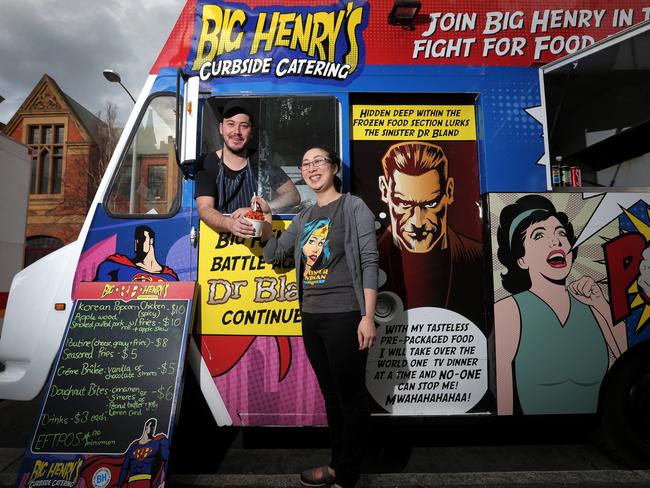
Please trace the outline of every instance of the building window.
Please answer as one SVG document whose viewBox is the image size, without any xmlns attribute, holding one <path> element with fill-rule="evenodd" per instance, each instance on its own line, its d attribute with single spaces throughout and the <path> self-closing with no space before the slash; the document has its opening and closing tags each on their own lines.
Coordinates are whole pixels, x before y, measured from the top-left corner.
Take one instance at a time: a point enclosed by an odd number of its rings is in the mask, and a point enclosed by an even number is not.
<svg viewBox="0 0 650 488">
<path fill-rule="evenodd" d="M 27 144 L 31 151 L 32 159 L 30 193 L 35 194 L 61 194 L 64 157 L 64 126 L 60 124 L 44 125 L 29 125 L 27 131 L 28 137 Z"/>
<path fill-rule="evenodd" d="M 147 179 L 148 185 L 148 194 L 147 196 L 148 200 L 160 200 L 165 198 L 167 166 L 163 165 L 152 165 L 147 168 L 148 174 Z"/>
<path fill-rule="evenodd" d="M 64 243 L 62 240 L 48 236 L 34 236 L 26 239 L 25 256 L 25 267 L 30 265 L 39 259 L 56 250 L 63 247 Z"/>
</svg>

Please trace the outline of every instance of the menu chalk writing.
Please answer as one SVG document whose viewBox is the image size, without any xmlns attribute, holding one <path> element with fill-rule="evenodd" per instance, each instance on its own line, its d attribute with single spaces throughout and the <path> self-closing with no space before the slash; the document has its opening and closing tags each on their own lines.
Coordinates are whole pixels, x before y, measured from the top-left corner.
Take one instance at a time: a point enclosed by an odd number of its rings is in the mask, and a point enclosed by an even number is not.
<svg viewBox="0 0 650 488">
<path fill-rule="evenodd" d="M 33 453 L 122 453 L 142 431 L 144 422 L 151 418 L 157 419 L 157 431 L 169 435 L 176 396 L 181 376 L 194 287 L 194 283 L 171 283 L 163 285 L 153 285 L 84 283 L 100 298 L 79 299 L 73 308 L 67 330 L 54 365 L 47 395 L 31 446 Z"/>
</svg>

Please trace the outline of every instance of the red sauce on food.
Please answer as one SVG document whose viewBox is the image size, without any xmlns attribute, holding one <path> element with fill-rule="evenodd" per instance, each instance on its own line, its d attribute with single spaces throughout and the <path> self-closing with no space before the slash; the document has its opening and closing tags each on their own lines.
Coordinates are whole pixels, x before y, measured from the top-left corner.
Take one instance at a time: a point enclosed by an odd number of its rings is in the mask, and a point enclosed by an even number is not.
<svg viewBox="0 0 650 488">
<path fill-rule="evenodd" d="M 264 214 L 261 212 L 250 210 L 244 216 L 249 219 L 254 220 L 264 220 Z"/>
</svg>

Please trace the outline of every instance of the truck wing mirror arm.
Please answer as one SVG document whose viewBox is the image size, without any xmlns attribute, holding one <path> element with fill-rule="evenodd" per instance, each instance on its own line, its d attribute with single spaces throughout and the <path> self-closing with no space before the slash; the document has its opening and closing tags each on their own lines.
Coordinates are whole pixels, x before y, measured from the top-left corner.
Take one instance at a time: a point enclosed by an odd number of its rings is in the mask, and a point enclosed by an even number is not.
<svg viewBox="0 0 650 488">
<path fill-rule="evenodd" d="M 195 159 L 189 159 L 182 162 L 180 166 L 184 179 L 194 180 L 198 161 Z"/>
<path fill-rule="evenodd" d="M 181 161 L 180 154 L 182 128 L 183 106 L 183 99 L 181 95 L 181 90 L 182 86 L 181 81 L 186 82 L 188 77 L 183 72 L 181 68 L 178 68 L 176 74 L 176 110 L 175 138 L 174 149 L 174 153 L 177 165 Z M 186 179 L 189 177 L 184 167 L 185 161 L 180 165 L 183 173 Z M 193 172 L 191 178 L 193 180 Z"/>
<path fill-rule="evenodd" d="M 180 165 L 181 170 L 183 175 L 186 180 L 189 179 L 194 180 L 197 172 L 203 169 L 203 162 L 205 158 L 206 154 L 202 154 L 196 159 L 188 159 L 183 161 Z"/>
</svg>

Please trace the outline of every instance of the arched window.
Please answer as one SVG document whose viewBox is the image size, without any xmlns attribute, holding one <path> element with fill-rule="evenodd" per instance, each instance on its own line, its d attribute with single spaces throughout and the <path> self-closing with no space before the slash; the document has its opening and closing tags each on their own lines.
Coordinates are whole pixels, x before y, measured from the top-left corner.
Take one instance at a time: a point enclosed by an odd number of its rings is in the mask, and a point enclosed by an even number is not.
<svg viewBox="0 0 650 488">
<path fill-rule="evenodd" d="M 62 240 L 48 236 L 34 236 L 26 239 L 26 243 L 24 263 L 26 267 L 48 254 L 64 246 L 64 242 Z"/>
<path fill-rule="evenodd" d="M 27 144 L 31 151 L 32 157 L 30 194 L 61 194 L 62 182 L 64 145 L 65 137 L 65 127 L 61 123 L 51 125 L 28 125 L 28 132 Z"/>
</svg>

